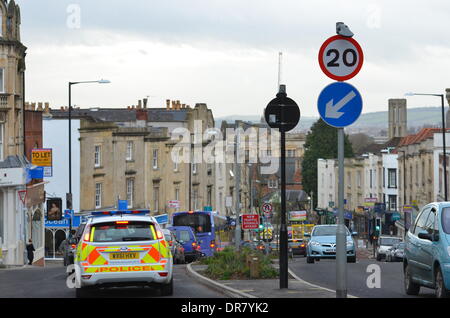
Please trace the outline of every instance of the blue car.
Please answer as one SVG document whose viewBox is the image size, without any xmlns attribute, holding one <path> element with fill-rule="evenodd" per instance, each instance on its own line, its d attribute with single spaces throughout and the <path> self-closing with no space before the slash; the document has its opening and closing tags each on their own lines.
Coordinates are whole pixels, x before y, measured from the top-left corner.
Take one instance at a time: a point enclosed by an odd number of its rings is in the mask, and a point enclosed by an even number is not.
<svg viewBox="0 0 450 318">
<path fill-rule="evenodd" d="M 416 295 L 419 293 L 421 286 L 435 289 L 436 298 L 445 298 L 450 296 L 450 202 L 439 202 L 437 203 L 431 203 L 422 208 L 415 221 L 406 235 L 405 244 L 405 255 L 403 264 L 404 272 L 404 282 L 405 292 L 409 295 Z"/>
<path fill-rule="evenodd" d="M 310 237 L 309 241 L 306 248 L 306 253 L 307 263 L 314 263 L 315 260 L 325 259 L 336 258 L 336 239 L 337 225 L 317 225 L 312 230 L 311 234 L 305 234 L 305 236 Z M 356 233 L 350 233 L 348 229 L 346 228 L 347 233 L 346 238 L 347 261 L 351 263 L 356 263 L 356 251 L 354 242 L 352 236 L 356 235 Z"/>
<path fill-rule="evenodd" d="M 191 262 L 198 259 L 200 257 L 204 255 L 200 250 L 200 246 L 198 241 L 191 227 L 187 226 L 173 226 L 168 228 L 169 230 L 173 232 L 177 240 L 177 241 L 181 243 L 184 249 L 185 261 L 187 262 Z"/>
</svg>

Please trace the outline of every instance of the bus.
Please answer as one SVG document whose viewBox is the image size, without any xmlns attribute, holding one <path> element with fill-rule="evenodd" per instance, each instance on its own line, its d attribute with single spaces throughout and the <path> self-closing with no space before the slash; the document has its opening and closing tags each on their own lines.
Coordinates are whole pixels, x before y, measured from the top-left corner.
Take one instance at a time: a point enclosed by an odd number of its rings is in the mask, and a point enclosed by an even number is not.
<svg viewBox="0 0 450 318">
<path fill-rule="evenodd" d="M 194 231 L 200 246 L 200 251 L 204 253 L 207 256 L 212 256 L 215 251 L 220 251 L 227 246 L 231 244 L 232 236 L 233 238 L 234 229 L 228 222 L 226 217 L 218 215 L 217 212 L 209 211 L 187 211 L 185 212 L 176 212 L 172 214 L 172 226 L 190 226 Z"/>
</svg>

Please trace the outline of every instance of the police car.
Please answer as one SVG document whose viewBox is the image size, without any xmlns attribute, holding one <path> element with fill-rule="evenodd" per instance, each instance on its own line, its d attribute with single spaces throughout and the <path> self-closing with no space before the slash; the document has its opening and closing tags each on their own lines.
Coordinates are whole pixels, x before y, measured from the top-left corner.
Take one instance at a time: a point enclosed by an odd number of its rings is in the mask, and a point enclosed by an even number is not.
<svg viewBox="0 0 450 318">
<path fill-rule="evenodd" d="M 84 230 L 77 247 L 75 258 L 76 288 L 76 297 L 83 297 L 91 294 L 95 287 L 134 286 L 149 286 L 156 287 L 161 290 L 162 295 L 173 295 L 173 261 L 169 246 L 155 218 L 147 215 L 148 211 L 107 211 L 105 212 L 93 212 L 88 219 Z"/>
</svg>

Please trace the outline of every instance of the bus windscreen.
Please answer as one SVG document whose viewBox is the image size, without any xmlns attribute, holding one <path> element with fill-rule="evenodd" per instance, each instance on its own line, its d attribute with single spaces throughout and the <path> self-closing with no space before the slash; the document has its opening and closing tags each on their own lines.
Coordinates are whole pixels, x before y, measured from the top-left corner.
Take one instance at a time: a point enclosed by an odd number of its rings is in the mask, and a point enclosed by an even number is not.
<svg viewBox="0 0 450 318">
<path fill-rule="evenodd" d="M 182 214 L 174 215 L 173 220 L 173 226 L 190 226 L 197 233 L 202 233 L 211 232 L 211 226 L 210 215 L 206 214 L 194 213 L 188 213 Z"/>
</svg>

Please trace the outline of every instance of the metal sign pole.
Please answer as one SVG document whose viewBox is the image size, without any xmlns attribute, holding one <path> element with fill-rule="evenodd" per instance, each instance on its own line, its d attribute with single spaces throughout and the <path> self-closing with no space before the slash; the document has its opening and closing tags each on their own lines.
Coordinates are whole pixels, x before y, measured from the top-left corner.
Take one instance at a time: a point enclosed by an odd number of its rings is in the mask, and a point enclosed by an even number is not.
<svg viewBox="0 0 450 318">
<path fill-rule="evenodd" d="M 346 265 L 347 261 L 346 248 L 346 231 L 344 221 L 344 128 L 338 128 L 338 168 L 339 172 L 338 193 L 338 224 L 336 236 L 336 271 L 337 279 L 336 298 L 347 298 L 347 269 Z"/>
</svg>

